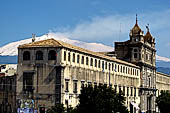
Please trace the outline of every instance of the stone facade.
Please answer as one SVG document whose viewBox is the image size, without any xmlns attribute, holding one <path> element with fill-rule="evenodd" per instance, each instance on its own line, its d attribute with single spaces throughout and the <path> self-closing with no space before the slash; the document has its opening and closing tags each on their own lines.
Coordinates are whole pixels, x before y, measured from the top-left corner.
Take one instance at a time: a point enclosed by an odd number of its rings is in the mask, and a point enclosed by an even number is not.
<svg viewBox="0 0 170 113">
<path fill-rule="evenodd" d="M 156 107 L 155 109 L 156 90 L 156 76 L 155 57 L 156 53 L 155 46 L 155 40 L 150 33 L 148 26 L 147 27 L 147 32 L 144 36 L 144 32 L 139 28 L 136 18 L 136 23 L 132 29 L 131 30 L 129 36 L 130 34 L 130 40 L 129 40 L 125 42 L 115 42 L 115 52 L 117 56 L 117 58 L 130 62 L 140 67 L 141 81 L 140 86 L 140 102 L 141 102 L 140 106 L 141 112 L 155 112 Z"/>
<path fill-rule="evenodd" d="M 3 64 L 1 65 L 0 66 L 0 113 L 16 113 L 16 69 L 16 65 L 10 64 Z"/>
<path fill-rule="evenodd" d="M 170 77 L 164 74 L 156 72 L 155 60 L 156 58 L 155 39 L 150 33 L 148 25 L 146 35 L 139 27 L 136 18 L 136 23 L 130 32 L 130 40 L 123 42 L 115 42 L 115 52 L 95 52 L 91 51 L 81 48 L 59 41 L 53 39 L 49 39 L 45 40 L 22 45 L 18 47 L 18 55 L 17 90 L 17 100 L 34 100 L 35 104 L 35 109 L 38 109 L 42 107 L 49 108 L 47 107 L 53 106 L 58 103 L 63 103 L 66 107 L 70 105 L 74 108 L 78 103 L 78 95 L 80 94 L 81 86 L 84 85 L 94 85 L 105 84 L 114 88 L 117 92 L 122 91 L 124 92 L 126 99 L 126 105 L 130 112 L 133 113 L 141 112 L 146 113 L 151 113 L 156 112 L 156 105 L 155 100 L 160 90 L 170 90 L 170 86 L 169 81 Z"/>
<path fill-rule="evenodd" d="M 140 103 L 139 91 L 140 81 L 140 67 L 122 60 L 117 59 L 114 57 L 109 57 L 103 54 L 98 53 L 87 50 L 59 41 L 53 39 L 49 39 L 43 41 L 35 42 L 25 45 L 19 47 L 18 52 L 18 65 L 17 88 L 17 100 L 26 99 L 30 99 L 35 101 L 35 106 L 37 110 L 40 106 L 48 107 L 53 106 L 58 103 L 62 103 L 66 106 L 70 105 L 74 107 L 78 104 L 78 98 L 77 98 L 80 93 L 81 86 L 90 84 L 94 85 L 105 84 L 112 86 L 117 92 L 122 91 L 124 92 L 126 99 L 126 104 L 129 109 L 132 102 L 137 105 L 141 104 Z M 130 108 L 135 110 L 134 106 Z"/>
</svg>

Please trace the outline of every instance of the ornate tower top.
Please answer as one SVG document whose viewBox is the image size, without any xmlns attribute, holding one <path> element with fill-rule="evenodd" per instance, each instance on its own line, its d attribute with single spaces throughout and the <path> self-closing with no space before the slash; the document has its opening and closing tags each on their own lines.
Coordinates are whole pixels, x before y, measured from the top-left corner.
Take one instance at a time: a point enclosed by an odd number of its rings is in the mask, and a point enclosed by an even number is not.
<svg viewBox="0 0 170 113">
<path fill-rule="evenodd" d="M 134 35 L 139 35 L 141 33 L 139 32 L 143 32 L 142 31 L 138 24 L 137 13 L 136 15 L 136 22 L 134 26 L 131 30 L 130 34 L 131 36 Z"/>
</svg>

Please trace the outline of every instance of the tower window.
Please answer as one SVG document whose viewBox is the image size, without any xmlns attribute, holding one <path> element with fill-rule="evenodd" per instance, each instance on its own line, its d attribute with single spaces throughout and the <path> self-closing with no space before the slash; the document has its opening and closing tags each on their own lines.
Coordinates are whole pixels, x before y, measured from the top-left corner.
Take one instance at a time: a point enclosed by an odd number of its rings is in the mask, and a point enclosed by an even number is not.
<svg viewBox="0 0 170 113">
<path fill-rule="evenodd" d="M 30 52 L 29 51 L 25 51 L 23 54 L 23 60 L 30 60 Z"/>
<path fill-rule="evenodd" d="M 43 60 L 43 52 L 41 51 L 37 51 L 36 54 L 36 60 Z"/>
<path fill-rule="evenodd" d="M 57 57 L 56 51 L 52 50 L 50 50 L 48 54 L 48 60 L 56 60 L 56 55 Z"/>
<path fill-rule="evenodd" d="M 137 53 L 134 53 L 134 58 L 137 58 Z"/>
</svg>

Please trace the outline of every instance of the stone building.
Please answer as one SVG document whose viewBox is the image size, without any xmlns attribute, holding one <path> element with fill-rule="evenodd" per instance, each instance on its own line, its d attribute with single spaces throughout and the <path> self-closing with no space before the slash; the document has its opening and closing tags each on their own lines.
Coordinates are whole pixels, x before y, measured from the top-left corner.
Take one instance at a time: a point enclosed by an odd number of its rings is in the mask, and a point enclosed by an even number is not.
<svg viewBox="0 0 170 113">
<path fill-rule="evenodd" d="M 81 48 L 59 41 L 52 39 L 45 40 L 22 45 L 18 47 L 18 59 L 17 92 L 17 100 L 24 99 L 31 99 L 35 101 L 35 109 L 42 107 L 47 107 L 53 106 L 58 103 L 62 103 L 66 106 L 70 105 L 74 107 L 78 104 L 78 98 L 77 98 L 80 93 L 81 86 L 90 84 L 95 85 L 104 84 L 112 86 L 118 92 L 122 90 L 127 98 L 126 99 L 126 104 L 129 109 L 138 110 L 138 108 L 134 108 L 131 104 L 138 106 L 140 103 L 139 91 L 140 85 L 140 67 L 122 60 L 117 59 L 114 57 L 110 57 L 100 53 L 94 52 Z"/>
<path fill-rule="evenodd" d="M 16 113 L 16 65 L 10 64 L 1 64 L 0 67 L 0 113 Z"/>
<path fill-rule="evenodd" d="M 150 33 L 148 26 L 147 27 L 147 32 L 145 35 L 144 33 L 138 25 L 138 22 L 136 17 L 136 23 L 132 29 L 130 31 L 130 40 L 123 42 L 115 42 L 115 52 L 117 56 L 118 59 L 124 60 L 128 62 L 130 62 L 140 67 L 140 81 L 141 79 L 140 88 L 140 99 L 141 105 L 140 103 L 140 108 L 142 112 L 154 112 L 155 110 L 156 89 L 156 67 L 155 62 L 156 56 L 155 58 L 156 53 L 155 44 L 155 39 Z"/>
<path fill-rule="evenodd" d="M 130 31 L 130 40 L 123 42 L 115 42 L 115 51 L 107 52 L 95 52 L 91 51 L 75 46 L 69 44 L 64 42 L 52 39 L 34 42 L 28 44 L 20 45 L 18 48 L 18 60 L 17 83 L 17 101 L 24 100 L 32 100 L 34 103 L 35 109 L 47 108 L 54 105 L 58 103 L 63 103 L 66 107 L 70 105 L 74 108 L 78 103 L 78 97 L 82 85 L 94 85 L 105 84 L 114 88 L 117 92 L 122 91 L 124 92 L 126 99 L 126 105 L 130 112 L 133 113 L 143 112 L 144 113 L 152 113 L 156 112 L 156 105 L 155 100 L 161 90 L 170 90 L 170 78 L 168 75 L 156 72 L 156 68 L 155 63 L 156 59 L 155 38 L 151 34 L 147 25 L 147 30 L 146 34 L 142 31 L 138 24 L 137 17 L 136 22 L 134 26 Z"/>
</svg>

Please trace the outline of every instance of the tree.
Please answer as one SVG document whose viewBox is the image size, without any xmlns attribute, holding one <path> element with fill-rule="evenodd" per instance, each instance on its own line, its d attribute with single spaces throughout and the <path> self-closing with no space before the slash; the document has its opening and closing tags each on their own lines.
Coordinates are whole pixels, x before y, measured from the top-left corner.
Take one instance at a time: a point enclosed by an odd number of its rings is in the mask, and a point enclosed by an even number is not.
<svg viewBox="0 0 170 113">
<path fill-rule="evenodd" d="M 169 113 L 170 101 L 170 93 L 167 91 L 161 91 L 161 95 L 160 95 L 156 98 L 156 102 L 158 106 L 158 108 L 159 108 L 161 113 Z"/>
<path fill-rule="evenodd" d="M 121 93 L 117 93 L 110 87 L 105 86 L 107 85 L 101 85 L 93 87 L 90 85 L 88 86 L 82 87 L 81 94 L 79 96 L 79 105 L 77 107 L 77 112 L 80 113 L 110 113 L 117 112 L 124 113 L 128 113 L 128 111 L 126 107 L 124 106 L 125 98 L 122 92 Z"/>
<path fill-rule="evenodd" d="M 53 106 L 47 110 L 47 113 L 64 113 L 65 109 L 63 104 L 55 104 L 57 105 Z"/>
</svg>

